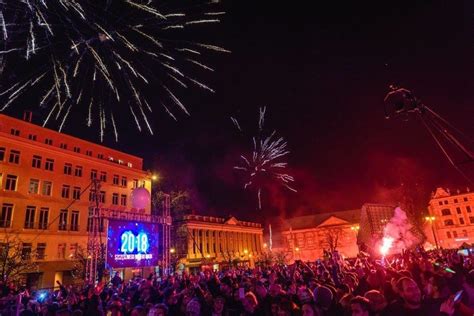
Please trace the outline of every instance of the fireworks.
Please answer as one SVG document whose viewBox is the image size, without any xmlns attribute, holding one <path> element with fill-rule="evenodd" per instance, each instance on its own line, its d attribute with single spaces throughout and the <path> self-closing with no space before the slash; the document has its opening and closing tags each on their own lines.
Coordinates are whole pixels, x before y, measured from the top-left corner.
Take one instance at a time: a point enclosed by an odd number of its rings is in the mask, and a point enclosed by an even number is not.
<svg viewBox="0 0 474 316">
<path fill-rule="evenodd" d="M 1 86 L 7 87 L 0 93 L 3 105 L 0 111 L 6 110 L 22 96 L 32 94 L 39 105 L 48 111 L 43 126 L 55 120 L 62 130 L 67 120 L 87 112 L 85 120 L 88 126 L 98 126 L 102 140 L 106 128 L 112 128 L 117 140 L 119 121 L 134 121 L 140 131 L 144 128 L 153 134 L 151 115 L 156 108 L 152 104 L 157 103 L 171 118 L 176 119 L 176 108 L 189 116 L 189 111 L 178 96 L 178 89 L 196 87 L 211 92 L 215 90 L 188 73 L 197 69 L 212 73 L 214 69 L 201 60 L 206 52 L 230 52 L 218 46 L 185 40 L 178 32 L 191 28 L 198 28 L 205 24 L 220 22 L 223 12 L 175 12 L 166 5 L 161 8 L 156 1 L 128 0 L 86 0 L 82 1 L 68 0 L 0 0 L 0 36 L 5 40 L 0 55 L 15 60 L 10 70 L 15 70 L 20 58 L 25 59 L 31 64 L 22 79 L 11 82 L 6 78 Z M 159 94 L 159 101 L 151 102 L 150 97 Z M 124 116 L 128 112 L 129 120 Z"/>
<path fill-rule="evenodd" d="M 262 107 L 260 111 L 258 126 L 258 134 L 252 138 L 253 142 L 253 150 L 251 155 L 241 155 L 241 164 L 233 168 L 244 172 L 247 180 L 244 185 L 244 189 L 251 187 L 255 187 L 257 192 L 258 208 L 262 208 L 261 198 L 263 186 L 270 181 L 275 181 L 291 191 L 298 192 L 291 186 L 294 181 L 294 177 L 282 171 L 287 168 L 287 162 L 282 160 L 291 152 L 287 148 L 287 143 L 283 137 L 277 137 L 275 130 L 266 137 L 264 133 L 264 128 L 266 107 Z M 237 119 L 230 117 L 234 125 L 239 131 L 243 131 Z"/>
</svg>

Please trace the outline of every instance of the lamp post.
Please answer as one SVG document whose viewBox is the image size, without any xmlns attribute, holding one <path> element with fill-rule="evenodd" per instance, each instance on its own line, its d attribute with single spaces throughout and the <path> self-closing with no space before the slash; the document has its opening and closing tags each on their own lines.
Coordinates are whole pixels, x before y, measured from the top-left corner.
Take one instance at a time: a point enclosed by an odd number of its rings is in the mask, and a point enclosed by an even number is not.
<svg viewBox="0 0 474 316">
<path fill-rule="evenodd" d="M 437 250 L 439 248 L 438 241 L 435 233 L 434 226 L 433 222 L 436 220 L 435 216 L 427 216 L 426 215 L 425 220 L 429 222 L 431 226 L 432 232 L 434 239 Z"/>
</svg>

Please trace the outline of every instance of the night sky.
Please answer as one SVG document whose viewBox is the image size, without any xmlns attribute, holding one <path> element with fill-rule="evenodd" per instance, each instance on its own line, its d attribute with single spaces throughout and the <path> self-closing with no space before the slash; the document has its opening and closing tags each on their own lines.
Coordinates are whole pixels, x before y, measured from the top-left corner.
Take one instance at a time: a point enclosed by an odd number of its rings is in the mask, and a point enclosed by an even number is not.
<svg viewBox="0 0 474 316">
<path fill-rule="evenodd" d="M 474 4 L 470 1 L 404 1 L 355 2 L 351 4 L 338 1 L 312 2 L 223 0 L 222 4 L 227 14 L 220 25 L 203 26 L 200 38 L 232 50 L 232 54 L 210 54 L 205 58 L 217 71 L 209 75 L 196 73 L 216 90 L 215 95 L 196 89 L 181 94 L 183 101 L 191 109 L 191 117 L 181 115 L 176 123 L 159 110 L 154 119 L 156 136 L 138 135 L 131 121 L 128 130 L 122 130 L 119 145 L 109 137 L 106 145 L 144 157 L 145 167 L 159 172 L 162 178 L 161 188 L 168 190 L 176 188 L 189 189 L 194 193 L 196 212 L 223 216 L 232 214 L 244 220 L 268 221 L 278 214 L 284 217 L 321 212 L 360 208 L 364 202 L 396 202 L 401 185 L 418 188 L 427 204 L 431 192 L 438 186 L 465 189 L 468 183 L 453 170 L 419 120 L 384 119 L 383 99 L 391 82 L 409 88 L 428 105 L 470 136 L 474 135 L 473 43 L 474 39 Z M 240 153 L 251 148 L 251 139 L 237 132 L 229 117 L 236 116 L 245 127 L 256 127 L 259 106 L 267 106 L 267 128 L 276 130 L 287 139 L 291 152 L 288 157 L 289 172 L 295 176 L 298 193 L 289 192 L 276 185 L 264 191 L 263 210 L 256 213 L 256 192 L 242 189 L 243 180 L 232 168 L 239 160 Z M 71 121 L 65 132 L 98 141 L 97 133 L 83 134 L 83 127 Z"/>
</svg>

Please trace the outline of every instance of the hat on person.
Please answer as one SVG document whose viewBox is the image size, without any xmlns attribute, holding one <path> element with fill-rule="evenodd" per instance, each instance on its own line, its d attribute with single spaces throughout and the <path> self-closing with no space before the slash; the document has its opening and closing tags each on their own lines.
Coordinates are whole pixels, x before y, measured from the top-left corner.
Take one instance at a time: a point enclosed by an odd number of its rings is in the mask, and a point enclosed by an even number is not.
<svg viewBox="0 0 474 316">
<path fill-rule="evenodd" d="M 332 304 L 333 298 L 333 294 L 332 292 L 328 287 L 324 286 L 318 286 L 318 287 L 314 289 L 313 294 L 316 305 L 320 306 L 324 309 L 329 309 L 329 308 Z"/>
</svg>

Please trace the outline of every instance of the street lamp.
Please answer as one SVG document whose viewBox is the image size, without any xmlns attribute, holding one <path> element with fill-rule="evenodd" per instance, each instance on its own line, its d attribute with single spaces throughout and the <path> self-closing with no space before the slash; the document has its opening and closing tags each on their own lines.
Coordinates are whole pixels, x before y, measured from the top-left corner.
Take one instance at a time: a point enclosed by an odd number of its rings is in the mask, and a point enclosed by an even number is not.
<svg viewBox="0 0 474 316">
<path fill-rule="evenodd" d="M 437 238 L 435 233 L 434 226 L 433 222 L 436 220 L 435 216 L 426 216 L 425 219 L 426 221 L 430 222 L 431 227 L 433 236 L 435 241 L 436 248 L 438 249 L 439 247 Z"/>
<path fill-rule="evenodd" d="M 170 253 L 173 254 L 176 252 L 175 248 L 170 248 Z"/>
<path fill-rule="evenodd" d="M 357 232 L 360 228 L 360 226 L 358 225 L 353 225 L 352 227 L 351 225 L 351 230 L 356 231 Z"/>
</svg>

